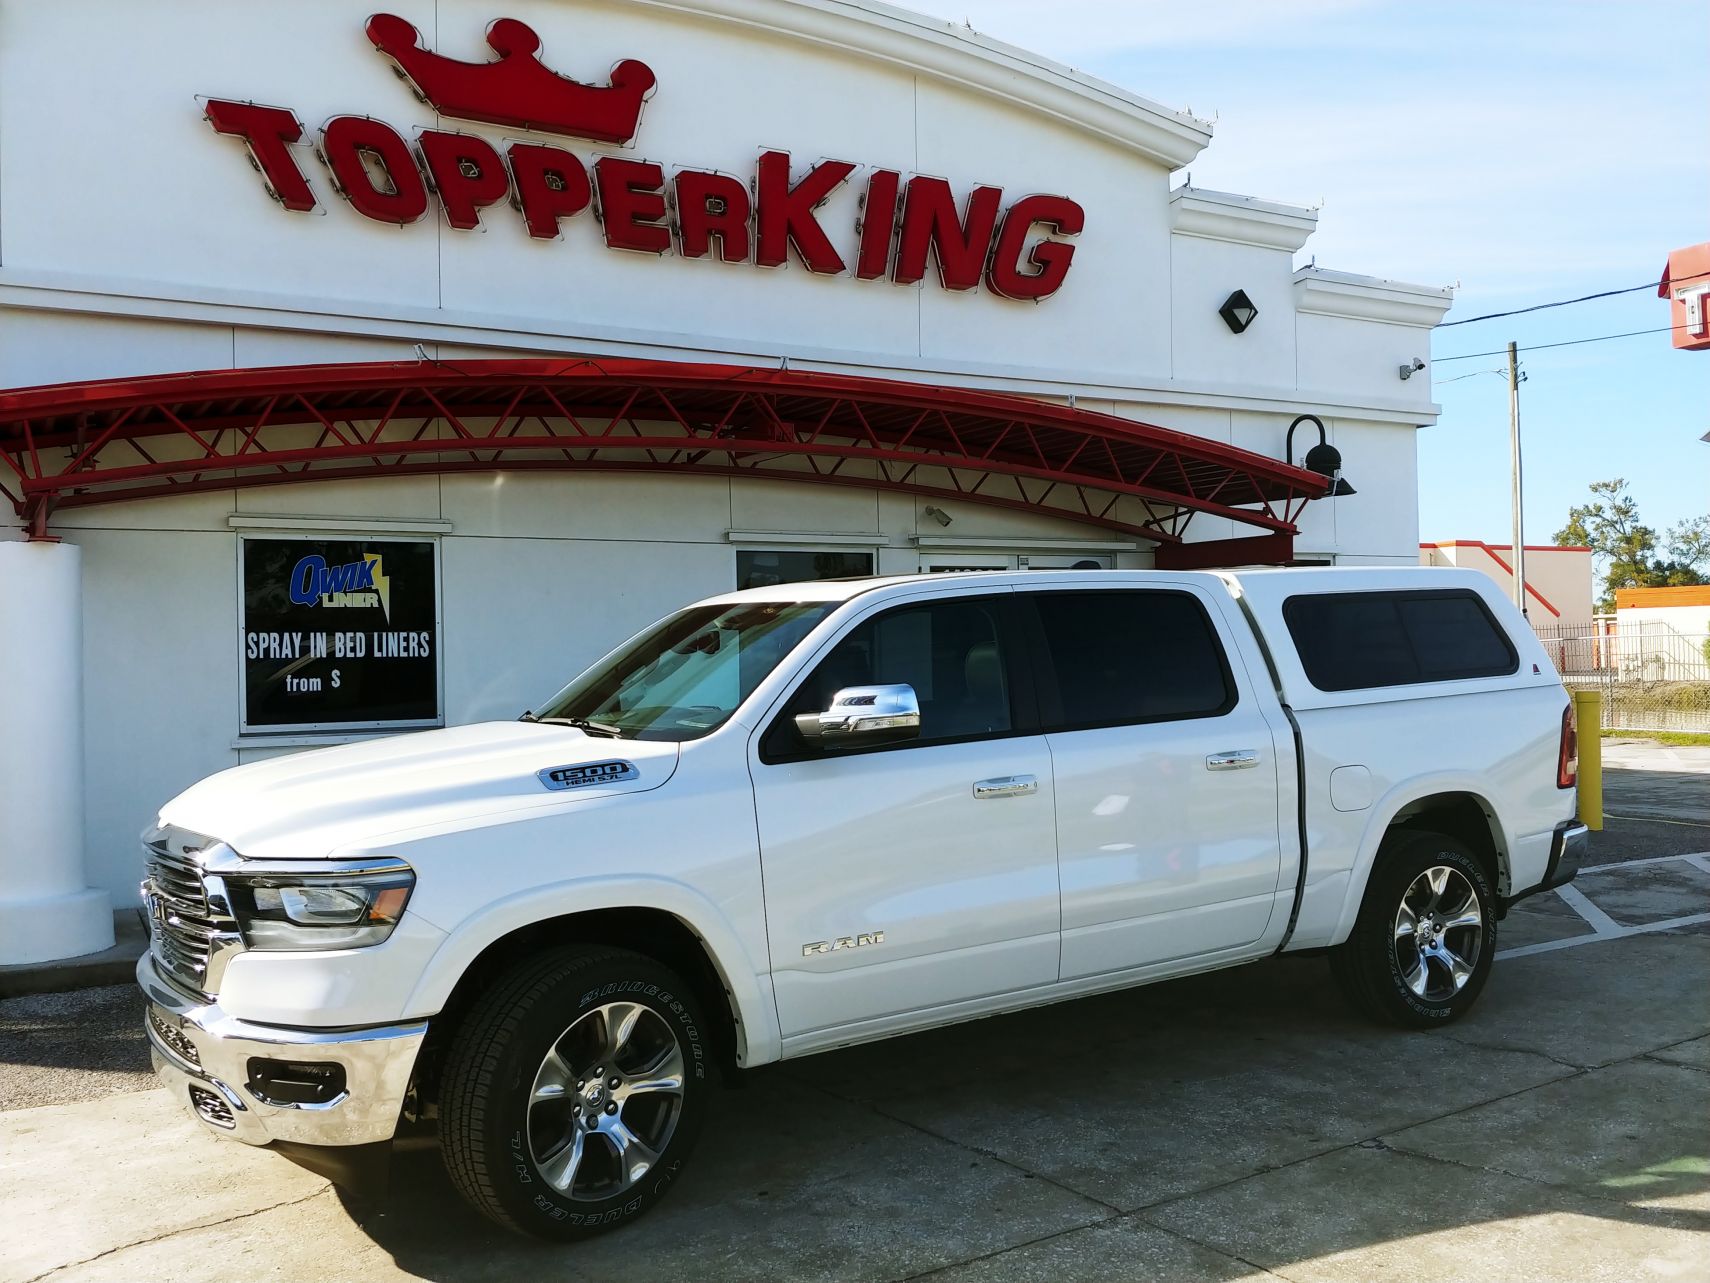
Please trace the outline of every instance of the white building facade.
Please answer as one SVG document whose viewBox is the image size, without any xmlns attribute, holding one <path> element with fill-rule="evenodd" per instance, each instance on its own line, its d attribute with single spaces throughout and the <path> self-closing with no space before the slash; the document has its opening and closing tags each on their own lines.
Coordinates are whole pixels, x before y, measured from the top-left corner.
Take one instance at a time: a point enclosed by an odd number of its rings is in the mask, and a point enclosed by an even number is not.
<svg viewBox="0 0 1710 1283">
<path fill-rule="evenodd" d="M 110 944 L 111 910 L 136 902 L 140 831 L 162 801 L 205 774 L 258 757 L 397 729 L 514 717 L 632 632 L 685 601 L 767 578 L 977 566 L 1144 566 L 1261 559 L 1404 565 L 1419 560 L 1414 431 L 1430 422 L 1429 331 L 1449 305 L 1448 291 L 1294 265 L 1316 222 L 1313 211 L 1171 183 L 1210 140 L 1210 125 L 966 30 L 877 4 L 800 0 L 393 0 L 389 15 L 333 0 L 279 6 L 0 0 L 0 487 L 0 838 L 0 963 L 68 956 Z M 1355 493 L 1331 498 L 1300 466 L 1321 425 Z"/>
</svg>

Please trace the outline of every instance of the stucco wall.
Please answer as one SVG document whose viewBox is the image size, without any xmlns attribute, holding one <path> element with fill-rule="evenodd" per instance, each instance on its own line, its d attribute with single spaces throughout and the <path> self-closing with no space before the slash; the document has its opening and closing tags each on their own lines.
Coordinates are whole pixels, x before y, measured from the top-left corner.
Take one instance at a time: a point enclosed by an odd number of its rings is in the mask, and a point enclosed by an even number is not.
<svg viewBox="0 0 1710 1283">
<path fill-rule="evenodd" d="M 762 149 L 787 149 L 801 167 L 832 156 L 863 167 L 818 213 L 842 253 L 852 258 L 864 178 L 875 166 L 946 178 L 962 200 L 976 184 L 1072 197 L 1087 213 L 1062 290 L 1036 304 L 943 288 L 815 273 L 610 250 L 590 210 L 553 241 L 531 239 L 508 205 L 487 209 L 478 232 L 453 231 L 435 213 L 404 228 L 366 221 L 335 193 L 309 145 L 330 115 L 371 114 L 398 129 L 461 128 L 503 147 L 518 131 L 437 119 L 392 73 L 361 31 L 370 8 L 336 0 L 270 6 L 64 0 L 0 5 L 0 387 L 257 365 L 556 354 L 637 356 L 849 371 L 1064 399 L 1282 458 L 1287 424 L 1301 412 L 1320 415 L 1357 494 L 1307 507 L 1296 550 L 1349 563 L 1412 562 L 1418 541 L 1414 429 L 1434 419 L 1428 376 L 1399 380 L 1397 364 L 1422 355 L 1447 293 L 1293 267 L 1315 212 L 1176 188 L 1170 175 L 1203 144 L 1210 127 L 949 25 L 827 0 L 749 0 L 737 11 L 698 1 L 516 0 L 502 11 L 534 26 L 555 69 L 596 82 L 619 57 L 644 57 L 660 80 L 631 147 L 552 139 L 586 160 L 609 154 L 752 177 Z M 747 480 L 499 473 L 275 486 L 62 511 L 52 530 L 83 547 L 89 876 L 123 904 L 135 900 L 136 835 L 162 800 L 207 773 L 282 746 L 238 735 L 237 531 L 232 519 L 319 515 L 330 533 L 379 516 L 419 524 L 441 543 L 446 720 L 515 716 L 628 633 L 684 601 L 735 586 L 733 531 L 868 535 L 881 572 L 915 572 L 930 560 L 1069 554 L 1082 547 L 1125 567 L 1151 564 L 1147 546 L 1068 520 L 950 503 L 951 527 L 924 518 L 912 496 Z M 318 199 L 315 213 L 288 213 L 269 199 L 238 142 L 208 128 L 198 94 L 291 108 L 310 135 L 294 152 Z M 472 0 L 401 0 L 393 7 L 444 55 L 479 60 L 492 7 Z M 1261 315 L 1245 334 L 1230 334 L 1216 308 L 1237 287 L 1253 296 Z M 1252 532 L 1202 515 L 1191 538 Z M 22 536 L 7 512 L 0 539 Z"/>
</svg>

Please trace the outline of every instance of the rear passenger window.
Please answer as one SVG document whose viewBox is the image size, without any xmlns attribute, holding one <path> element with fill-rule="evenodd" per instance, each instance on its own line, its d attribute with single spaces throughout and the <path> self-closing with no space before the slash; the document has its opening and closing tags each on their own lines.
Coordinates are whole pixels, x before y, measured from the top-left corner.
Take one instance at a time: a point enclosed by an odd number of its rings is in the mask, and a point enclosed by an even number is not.
<svg viewBox="0 0 1710 1283">
<path fill-rule="evenodd" d="M 1343 691 L 1513 674 L 1518 668 L 1517 651 L 1481 599 L 1469 590 L 1316 594 L 1292 597 L 1284 604 L 1284 618 L 1309 680 L 1321 691 Z"/>
<path fill-rule="evenodd" d="M 1117 591 L 1031 593 L 1047 643 L 1058 708 L 1049 708 L 1049 681 L 1042 692 L 1046 732 L 1222 715 L 1235 705 L 1236 693 L 1222 646 L 1202 605 L 1191 594 L 1169 591 Z"/>
</svg>

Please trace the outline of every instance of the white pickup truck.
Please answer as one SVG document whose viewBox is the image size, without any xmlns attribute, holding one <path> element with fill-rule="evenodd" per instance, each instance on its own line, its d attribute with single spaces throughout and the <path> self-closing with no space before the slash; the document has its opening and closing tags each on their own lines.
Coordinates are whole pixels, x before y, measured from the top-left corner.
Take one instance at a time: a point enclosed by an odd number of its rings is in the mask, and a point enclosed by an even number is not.
<svg viewBox="0 0 1710 1283">
<path fill-rule="evenodd" d="M 1575 815 L 1575 742 L 1570 701 L 1534 634 L 1489 580 L 1473 572 L 1412 568 L 1189 573 L 1099 572 L 955 574 L 791 584 L 718 596 L 677 612 L 605 656 L 535 715 L 338 747 L 225 770 L 167 803 L 146 839 L 152 946 L 138 968 L 157 1071 L 205 1125 L 244 1141 L 376 1155 L 404 1122 L 436 1125 L 451 1180 L 497 1222 L 548 1238 L 574 1239 L 629 1221 L 665 1195 L 687 1159 L 719 1073 L 930 1027 L 1297 951 L 1324 951 L 1351 1000 L 1372 1017 L 1421 1028 L 1464 1013 L 1489 979 L 1499 921 L 1512 901 L 1572 878 L 1587 835 Z"/>
</svg>

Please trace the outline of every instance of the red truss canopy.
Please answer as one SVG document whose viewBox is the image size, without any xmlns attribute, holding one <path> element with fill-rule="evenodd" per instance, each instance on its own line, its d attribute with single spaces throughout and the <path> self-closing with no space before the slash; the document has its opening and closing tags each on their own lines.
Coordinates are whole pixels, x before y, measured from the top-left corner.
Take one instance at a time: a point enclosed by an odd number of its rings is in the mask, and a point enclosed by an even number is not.
<svg viewBox="0 0 1710 1283">
<path fill-rule="evenodd" d="M 38 536 L 55 510 L 99 503 L 288 482 L 482 470 L 624 471 L 739 476 L 864 487 L 1064 517 L 1174 547 L 1196 512 L 1229 518 L 1253 528 L 1258 539 L 1234 540 L 1255 560 L 1285 560 L 1301 507 L 1327 492 L 1325 477 L 1238 448 L 1133 420 L 1012 395 L 864 377 L 722 365 L 629 360 L 531 359 L 368 363 L 224 370 L 0 391 L 0 487 Z"/>
</svg>

